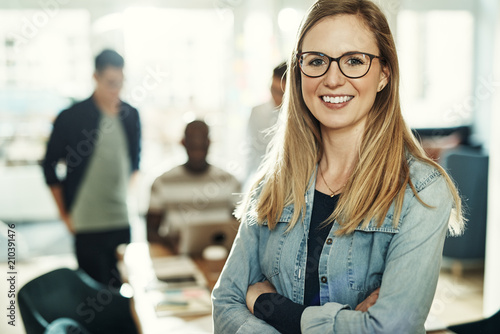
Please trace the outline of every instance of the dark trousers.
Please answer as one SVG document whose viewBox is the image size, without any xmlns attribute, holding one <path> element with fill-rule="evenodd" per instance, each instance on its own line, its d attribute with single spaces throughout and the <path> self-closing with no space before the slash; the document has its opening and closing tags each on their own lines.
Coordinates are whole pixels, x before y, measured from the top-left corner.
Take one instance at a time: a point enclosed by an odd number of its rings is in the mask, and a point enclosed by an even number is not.
<svg viewBox="0 0 500 334">
<path fill-rule="evenodd" d="M 97 281 L 102 283 L 110 287 L 119 288 L 122 283 L 117 267 L 116 249 L 118 245 L 125 243 L 130 243 L 130 228 L 128 228 L 104 232 L 82 233 L 75 234 L 75 245 L 76 255 L 79 267 L 85 271 L 90 276 Z"/>
</svg>

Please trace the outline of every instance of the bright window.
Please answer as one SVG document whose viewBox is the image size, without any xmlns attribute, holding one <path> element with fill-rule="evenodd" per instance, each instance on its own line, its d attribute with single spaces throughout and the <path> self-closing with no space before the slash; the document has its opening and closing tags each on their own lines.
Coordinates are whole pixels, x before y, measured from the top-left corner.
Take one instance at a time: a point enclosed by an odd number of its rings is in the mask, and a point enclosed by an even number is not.
<svg viewBox="0 0 500 334">
<path fill-rule="evenodd" d="M 45 151 L 45 142 L 50 133 L 52 120 L 58 112 L 70 104 L 70 98 L 81 99 L 91 90 L 92 65 L 89 39 L 90 17 L 88 10 L 69 10 L 63 9 L 48 11 L 41 9 L 35 10 L 0 10 L 0 83 L 0 162 L 10 165 L 27 164 L 36 164 L 42 158 Z"/>
<path fill-rule="evenodd" d="M 398 23 L 397 44 L 400 63 L 401 79 L 401 95 L 403 112 L 408 123 L 412 128 L 450 127 L 471 124 L 474 110 L 473 97 L 474 18 L 470 11 L 449 10 L 417 11 L 403 10 L 398 14 Z"/>
</svg>

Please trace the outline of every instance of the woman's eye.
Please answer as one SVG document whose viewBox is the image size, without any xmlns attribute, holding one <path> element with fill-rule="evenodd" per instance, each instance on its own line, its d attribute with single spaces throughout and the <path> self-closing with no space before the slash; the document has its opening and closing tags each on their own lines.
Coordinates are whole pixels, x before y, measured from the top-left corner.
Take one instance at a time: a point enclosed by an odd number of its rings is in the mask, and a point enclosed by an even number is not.
<svg viewBox="0 0 500 334">
<path fill-rule="evenodd" d="M 365 63 L 364 59 L 360 57 L 355 57 L 351 56 L 344 62 L 348 65 L 351 66 L 355 66 L 364 65 Z"/>
<path fill-rule="evenodd" d="M 313 67 L 321 66 L 325 64 L 325 61 L 321 58 L 316 58 L 311 60 L 307 63 L 309 67 L 310 66 L 315 66 Z"/>
</svg>

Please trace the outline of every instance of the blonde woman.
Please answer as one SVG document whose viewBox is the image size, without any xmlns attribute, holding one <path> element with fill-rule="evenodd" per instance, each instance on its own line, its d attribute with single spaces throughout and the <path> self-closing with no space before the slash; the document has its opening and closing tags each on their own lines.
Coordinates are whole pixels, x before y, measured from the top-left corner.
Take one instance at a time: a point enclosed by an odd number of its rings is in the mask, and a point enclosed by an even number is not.
<svg viewBox="0 0 500 334">
<path fill-rule="evenodd" d="M 447 231 L 456 234 L 462 231 L 461 203 L 454 185 L 443 169 L 427 157 L 402 118 L 399 97 L 399 71 L 395 45 L 386 18 L 377 6 L 366 0 L 319 0 L 310 9 L 301 26 L 295 51 L 289 61 L 289 73 L 283 109 L 285 119 L 261 170 L 261 176 L 239 208 L 240 229 L 225 267 L 213 292 L 213 312 L 215 333 L 425 333 L 424 324 L 432 302 L 440 268 L 443 244 Z"/>
</svg>

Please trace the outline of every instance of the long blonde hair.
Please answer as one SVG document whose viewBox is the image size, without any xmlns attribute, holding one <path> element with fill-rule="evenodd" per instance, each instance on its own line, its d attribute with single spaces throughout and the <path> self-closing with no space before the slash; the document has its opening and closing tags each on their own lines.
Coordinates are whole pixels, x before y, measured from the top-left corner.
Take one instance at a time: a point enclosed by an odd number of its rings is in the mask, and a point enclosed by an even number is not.
<svg viewBox="0 0 500 334">
<path fill-rule="evenodd" d="M 296 47 L 288 62 L 288 77 L 282 110 L 283 118 L 274 137 L 264 163 L 261 167 L 259 177 L 235 213 L 240 219 L 251 210 L 259 223 L 266 221 L 270 229 L 274 228 L 284 207 L 294 203 L 294 213 L 288 228 L 291 229 L 305 214 L 305 194 L 309 185 L 310 178 L 323 154 L 323 144 L 319 123 L 311 113 L 304 102 L 301 89 L 301 75 L 296 56 L 301 50 L 304 38 L 308 31 L 323 18 L 340 14 L 357 15 L 374 35 L 382 58 L 381 64 L 387 67 L 390 74 L 388 84 L 377 95 L 370 111 L 359 150 L 359 159 L 340 197 L 338 204 L 329 221 L 337 220 L 342 227 L 336 233 L 340 235 L 352 233 L 360 224 L 368 224 L 371 219 L 375 219 L 380 227 L 393 201 L 395 204 L 394 223 L 398 223 L 402 208 L 406 185 L 410 186 L 422 205 L 429 206 L 421 201 L 411 181 L 406 153 L 438 169 L 445 178 L 455 203 L 455 223 L 450 225 L 450 234 L 459 234 L 462 230 L 461 200 L 453 183 L 442 167 L 427 157 L 423 150 L 404 121 L 401 111 L 399 95 L 399 68 L 395 44 L 385 16 L 375 4 L 366 0 L 318 0 L 309 10 L 299 30 Z M 258 188 L 259 194 L 253 194 Z"/>
</svg>

